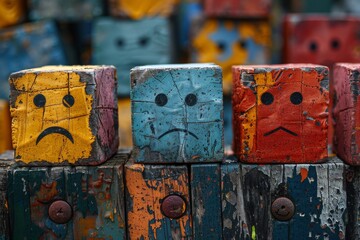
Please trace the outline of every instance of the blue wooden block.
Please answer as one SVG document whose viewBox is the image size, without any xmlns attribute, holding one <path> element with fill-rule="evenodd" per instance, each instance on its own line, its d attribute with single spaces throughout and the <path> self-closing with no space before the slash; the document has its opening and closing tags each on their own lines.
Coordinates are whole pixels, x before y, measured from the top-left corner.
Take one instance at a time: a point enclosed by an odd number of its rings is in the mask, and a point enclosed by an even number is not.
<svg viewBox="0 0 360 240">
<path fill-rule="evenodd" d="M 326 239 L 345 239 L 345 230 L 347 207 L 347 196 L 344 177 L 347 167 L 337 157 L 326 163 L 320 164 L 302 164 L 248 165 L 236 163 L 230 163 L 221 165 L 222 185 L 222 199 L 223 239 L 279 239 L 283 240 Z M 284 204 L 273 208 L 272 203 L 280 197 L 287 197 L 294 205 L 294 213 L 293 217 Z M 282 219 L 276 218 L 276 214 L 289 219 Z"/>
<path fill-rule="evenodd" d="M 192 212 L 193 226 L 193 235 L 194 239 L 222 239 L 222 222 L 220 190 L 220 164 L 195 164 L 191 166 L 191 179 L 190 183 L 191 189 Z"/>
<path fill-rule="evenodd" d="M 28 0 L 29 15 L 30 19 L 34 20 L 45 19 L 70 20 L 74 20 L 89 19 L 98 16 L 102 15 L 104 11 L 103 8 L 103 0 Z"/>
<path fill-rule="evenodd" d="M 45 65 L 58 65 L 67 63 L 62 46 L 60 42 L 55 24 L 52 22 L 38 22 L 36 23 L 29 23 L 7 30 L 0 32 L 0 64 L 1 68 L 0 75 L 0 98 L 8 99 L 9 95 L 9 85 L 8 80 L 10 73 L 22 70 L 23 69 L 38 67 Z"/>
<path fill-rule="evenodd" d="M 152 64 L 163 64 L 170 63 L 172 58 L 172 53 L 170 27 L 170 22 L 164 18 L 158 18 L 144 19 L 139 21 L 131 20 L 124 20 L 109 18 L 100 18 L 94 23 L 93 38 L 93 53 L 92 60 L 94 64 L 105 64 L 115 65 L 118 72 L 118 94 L 122 96 L 129 96 L 130 90 L 130 78 L 129 73 L 130 69 L 136 66 Z"/>
<path fill-rule="evenodd" d="M 153 163 L 214 162 L 222 161 L 224 154 L 223 141 L 223 110 L 222 87 L 222 76 L 220 67 L 212 64 L 177 64 L 173 65 L 158 65 L 137 67 L 131 70 L 132 127 L 133 139 L 134 144 L 133 155 L 135 162 Z"/>
</svg>

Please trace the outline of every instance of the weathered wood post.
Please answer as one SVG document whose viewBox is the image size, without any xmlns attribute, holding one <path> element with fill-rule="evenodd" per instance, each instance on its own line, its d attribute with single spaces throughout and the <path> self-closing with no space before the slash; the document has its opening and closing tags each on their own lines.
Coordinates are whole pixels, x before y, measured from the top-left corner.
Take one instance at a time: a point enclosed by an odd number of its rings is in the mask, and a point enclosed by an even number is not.
<svg viewBox="0 0 360 240">
<path fill-rule="evenodd" d="M 217 239 L 221 238 L 220 163 L 224 157 L 223 140 L 223 112 L 222 89 L 222 76 L 220 67 L 210 64 L 182 64 L 180 65 L 165 65 L 143 66 L 132 69 L 131 74 L 132 127 L 134 147 L 131 162 L 126 165 L 125 172 L 126 179 L 128 234 L 129 239 L 168 239 L 172 238 Z"/>
</svg>

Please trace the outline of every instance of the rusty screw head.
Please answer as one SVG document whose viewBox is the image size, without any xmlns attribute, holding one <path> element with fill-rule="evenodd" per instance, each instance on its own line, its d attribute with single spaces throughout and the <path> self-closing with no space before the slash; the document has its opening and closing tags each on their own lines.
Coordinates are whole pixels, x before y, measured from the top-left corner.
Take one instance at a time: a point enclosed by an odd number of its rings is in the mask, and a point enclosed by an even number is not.
<svg viewBox="0 0 360 240">
<path fill-rule="evenodd" d="M 273 202 L 271 208 L 271 212 L 274 218 L 280 221 L 286 221 L 290 220 L 293 216 L 295 211 L 295 207 L 292 201 L 289 199 L 285 197 L 279 197 Z"/>
<path fill-rule="evenodd" d="M 50 219 L 54 222 L 58 224 L 64 224 L 68 222 L 72 217 L 72 208 L 70 204 L 65 201 L 61 200 L 55 200 L 50 206 L 48 210 L 48 214 Z"/>
<path fill-rule="evenodd" d="M 171 194 L 164 198 L 161 205 L 161 210 L 163 214 L 164 215 L 169 218 L 177 219 L 183 216 L 186 210 L 186 204 L 184 200 L 181 196 L 175 194 Z"/>
</svg>

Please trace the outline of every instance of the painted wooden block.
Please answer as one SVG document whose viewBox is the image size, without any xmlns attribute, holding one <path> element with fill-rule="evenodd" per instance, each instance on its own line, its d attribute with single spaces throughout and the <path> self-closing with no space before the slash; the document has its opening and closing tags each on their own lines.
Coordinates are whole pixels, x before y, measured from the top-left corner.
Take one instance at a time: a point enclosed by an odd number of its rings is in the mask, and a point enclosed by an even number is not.
<svg viewBox="0 0 360 240">
<path fill-rule="evenodd" d="M 346 227 L 346 239 L 356 240 L 360 238 L 360 200 L 359 202 L 360 196 L 360 166 L 350 166 L 346 174 L 346 179 L 347 181 L 346 185 L 347 195 L 347 205 L 348 219 Z"/>
<path fill-rule="evenodd" d="M 11 150 L 12 149 L 11 138 L 11 125 L 10 114 L 10 110 L 8 102 L 4 100 L 0 100 L 0 153 L 1 153 L 7 150 Z"/>
<path fill-rule="evenodd" d="M 221 165 L 222 177 L 222 195 L 223 239 L 269 239 L 288 240 L 321 239 L 345 239 L 345 229 L 347 209 L 346 205 L 347 197 L 344 175 L 347 167 L 339 159 L 335 158 L 329 162 L 321 164 L 300 164 L 250 165 L 235 163 L 230 163 Z"/>
<path fill-rule="evenodd" d="M 29 15 L 30 19 L 34 20 L 45 19 L 70 20 L 79 20 L 88 19 L 99 16 L 103 15 L 103 1 L 99 0 L 28 0 Z"/>
<path fill-rule="evenodd" d="M 233 107 L 234 152 L 243 162 L 254 163 L 310 163 L 326 161 L 327 155 L 327 127 L 329 94 L 328 89 L 328 68 L 324 66 L 307 64 L 291 64 L 287 65 L 259 65 L 233 66 L 234 80 L 234 87 L 232 99 Z"/>
<path fill-rule="evenodd" d="M 220 188 L 221 177 L 220 174 L 220 164 L 193 164 L 191 167 L 191 180 L 190 182 L 191 192 L 193 231 L 193 239 L 222 239 L 222 222 Z"/>
<path fill-rule="evenodd" d="M 271 7 L 271 0 L 204 0 L 204 10 L 206 15 L 212 17 L 221 17 L 242 18 L 247 17 L 264 18 L 268 17 L 270 13 Z"/>
<path fill-rule="evenodd" d="M 17 24 L 24 20 L 25 16 L 25 4 L 24 0 L 1 0 L 0 3 L 0 28 L 2 28 Z"/>
<path fill-rule="evenodd" d="M 232 75 L 231 66 L 239 64 L 264 64 L 270 61 L 269 50 L 271 38 L 270 27 L 266 21 L 239 21 L 223 20 L 209 19 L 202 23 L 198 23 L 199 29 L 192 28 L 193 35 L 192 38 L 193 58 L 192 56 L 194 62 L 204 62 L 202 63 L 212 62 L 221 66 L 223 70 L 224 88 L 224 93 L 228 95 L 231 94 L 232 84 Z"/>
<path fill-rule="evenodd" d="M 128 239 L 191 239 L 192 235 L 192 228 L 190 204 L 189 181 L 188 170 L 186 166 L 129 164 L 125 164 L 125 171 L 126 197 L 126 206 Z"/>
<path fill-rule="evenodd" d="M 284 62 L 293 63 L 301 63 L 305 62 L 325 65 L 330 67 L 337 62 L 360 62 L 360 40 L 357 34 L 360 30 L 360 17 L 334 17 L 314 15 L 288 15 L 284 21 L 284 46 L 283 50 L 284 56 Z"/>
<path fill-rule="evenodd" d="M 116 153 L 119 141 L 118 136 L 118 119 L 116 89 L 116 69 L 112 66 L 50 66 L 20 71 L 10 75 L 11 95 L 10 101 L 11 107 L 13 146 L 15 150 L 15 160 L 27 163 L 32 163 L 37 166 L 41 164 L 69 164 L 94 165 L 102 163 Z"/>
<path fill-rule="evenodd" d="M 163 64 L 170 63 L 172 58 L 171 47 L 170 22 L 166 19 L 162 18 L 144 19 L 139 21 L 104 18 L 100 18 L 94 23 L 93 38 L 93 64 L 108 64 L 115 65 L 117 69 L 118 79 L 118 93 L 119 95 L 128 97 L 130 92 L 130 77 L 129 72 L 132 67 L 150 64 Z M 140 32 L 138 29 L 142 29 Z"/>
<path fill-rule="evenodd" d="M 360 64 L 342 64 L 340 63 L 335 65 L 333 82 L 334 94 L 333 98 L 334 102 L 333 116 L 335 124 L 335 136 L 334 140 L 335 150 L 338 156 L 347 163 L 351 165 L 360 165 L 360 151 L 359 147 L 360 139 L 360 107 L 358 102 L 360 97 L 359 94 Z"/>
<path fill-rule="evenodd" d="M 119 17 L 130 17 L 128 18 L 139 20 L 139 19 L 155 17 L 159 16 L 166 17 L 170 16 L 173 12 L 179 0 L 159 0 L 155 1 L 151 0 L 109 0 L 109 11 L 112 16 Z"/>
<path fill-rule="evenodd" d="M 118 102 L 118 111 L 119 127 L 119 131 L 120 147 L 123 148 L 132 148 L 133 145 L 132 140 L 131 116 L 131 102 L 129 98 L 124 98 L 126 99 L 119 99 Z"/>
<path fill-rule="evenodd" d="M 124 189 L 123 178 L 123 165 L 130 154 L 121 152 L 110 160 L 100 166 L 31 167 L 16 167 L 9 173 L 8 190 L 8 202 L 10 215 L 11 239 L 125 239 L 126 232 L 125 227 Z"/>
<path fill-rule="evenodd" d="M 53 22 L 39 22 L 35 23 L 29 23 L 7 30 L 0 32 L 0 63 L 1 67 L 0 76 L 0 98 L 5 99 L 9 99 L 9 88 L 8 77 L 13 72 L 28 68 L 37 67 L 45 65 L 53 65 L 66 64 L 66 60 L 64 54 L 63 49 L 60 43 L 56 27 Z"/>
<path fill-rule="evenodd" d="M 222 78 L 220 67 L 212 64 L 172 64 L 168 65 L 158 65 L 135 67 L 131 72 L 132 127 L 134 147 L 133 154 L 135 162 L 154 163 L 176 163 L 221 162 L 224 157 L 223 122 Z"/>
</svg>

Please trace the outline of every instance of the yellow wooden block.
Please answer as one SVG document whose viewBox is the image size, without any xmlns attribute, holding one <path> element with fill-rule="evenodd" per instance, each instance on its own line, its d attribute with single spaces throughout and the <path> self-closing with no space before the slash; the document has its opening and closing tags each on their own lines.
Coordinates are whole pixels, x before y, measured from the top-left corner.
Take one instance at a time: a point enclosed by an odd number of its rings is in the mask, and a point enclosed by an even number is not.
<svg viewBox="0 0 360 240">
<path fill-rule="evenodd" d="M 93 165 L 103 162 L 116 152 L 118 146 L 116 88 L 115 68 L 104 66 L 66 67 L 58 67 L 53 66 L 27 70 L 11 74 L 10 78 L 11 92 L 11 107 L 13 144 L 15 151 L 15 158 L 26 163 L 41 161 L 52 163 L 63 163 Z"/>
<path fill-rule="evenodd" d="M 133 146 L 132 138 L 131 117 L 131 103 L 130 99 L 126 98 L 127 99 L 119 99 L 118 102 L 118 107 L 119 125 L 119 129 L 120 147 L 123 148 L 129 148 Z"/>
<path fill-rule="evenodd" d="M 5 152 L 3 151 L 12 149 L 11 144 L 11 132 L 10 115 L 9 106 L 8 102 L 4 100 L 0 100 L 0 153 Z"/>
<path fill-rule="evenodd" d="M 0 0 L 0 28 L 1 28 L 13 25 L 20 22 L 23 19 L 24 15 L 24 4 L 23 0 Z"/>
<path fill-rule="evenodd" d="M 126 16 L 137 20 L 142 18 L 149 17 L 161 16 L 166 17 L 170 15 L 173 11 L 175 6 L 180 0 L 155 0 L 157 1 L 151 0 L 110 0 L 110 11 L 111 15 L 116 16 Z"/>
</svg>

